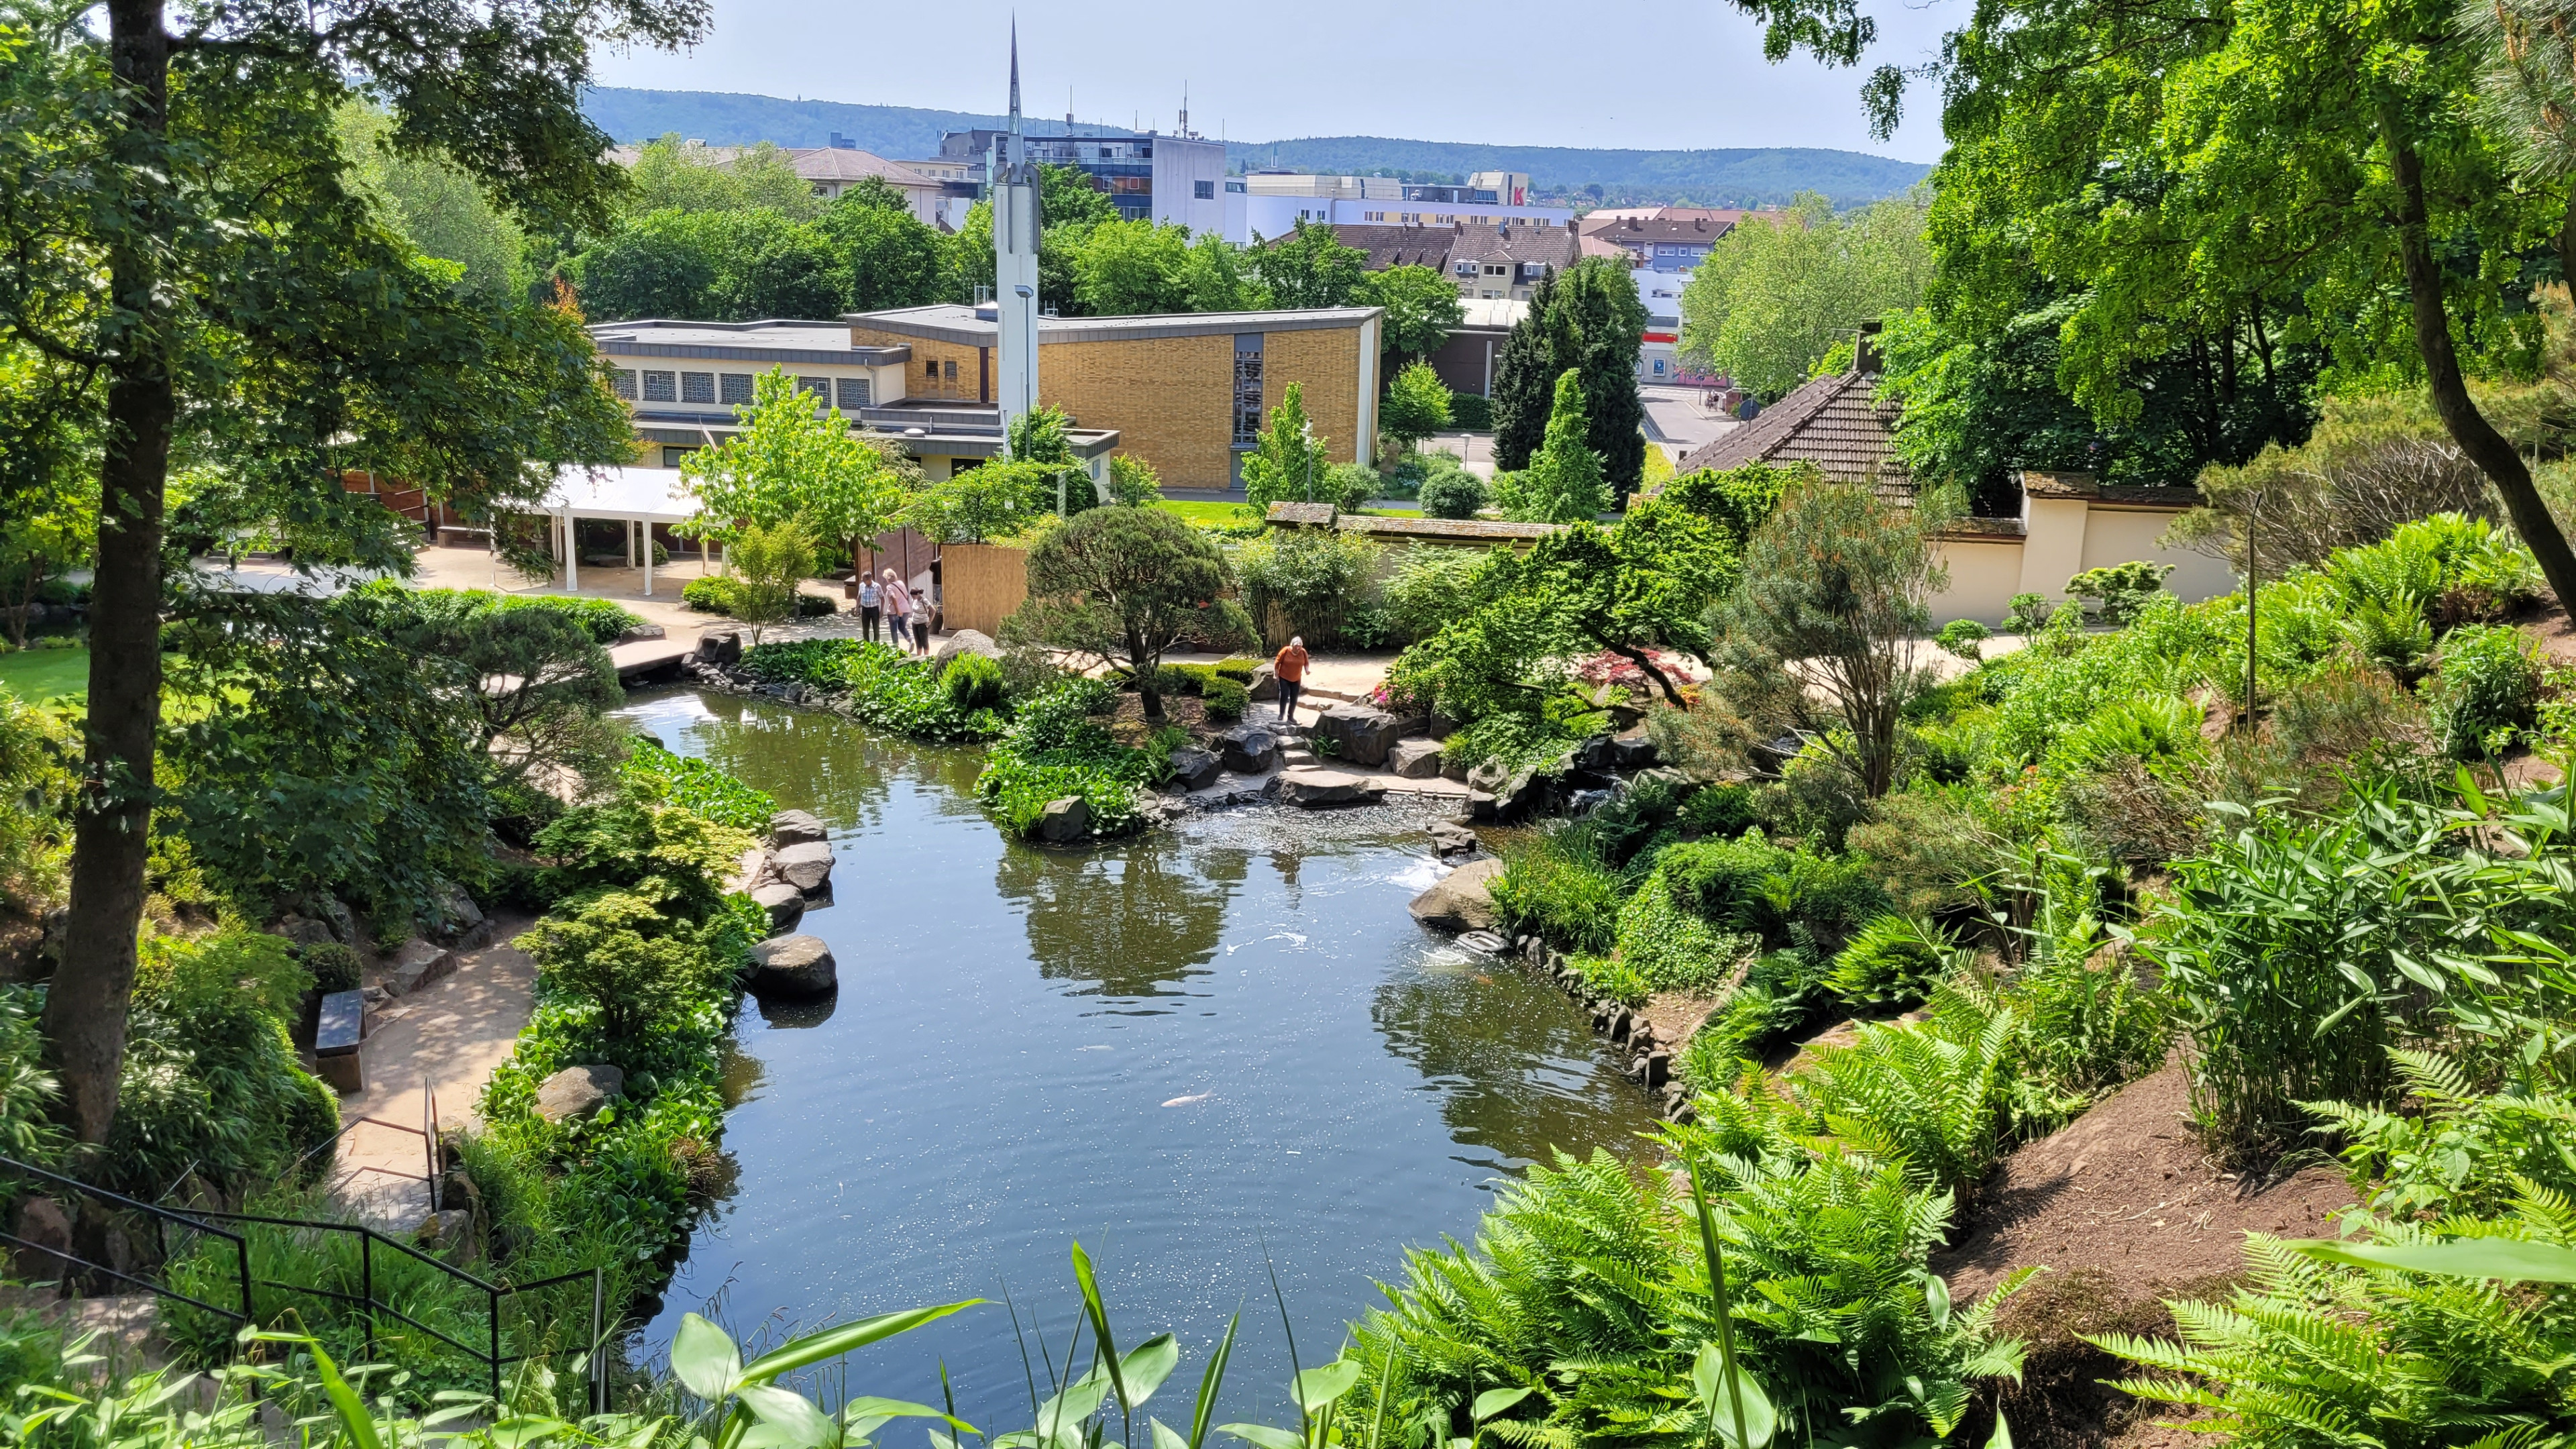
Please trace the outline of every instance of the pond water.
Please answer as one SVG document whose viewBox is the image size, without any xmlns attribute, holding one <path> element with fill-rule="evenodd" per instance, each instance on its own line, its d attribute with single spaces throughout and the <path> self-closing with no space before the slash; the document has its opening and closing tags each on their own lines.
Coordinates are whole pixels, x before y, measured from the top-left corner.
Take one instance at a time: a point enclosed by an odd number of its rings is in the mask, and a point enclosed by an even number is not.
<svg viewBox="0 0 2576 1449">
<path fill-rule="evenodd" d="M 748 1001 L 741 1018 L 725 1147 L 738 1164 L 736 1188 L 703 1222 L 637 1349 L 658 1356 L 685 1311 L 707 1312 L 745 1337 L 785 1334 L 901 1307 L 977 1297 L 997 1300 L 856 1355 L 845 1390 L 936 1402 L 944 1362 L 964 1415 L 988 1431 L 1026 1421 L 1025 1373 L 1001 1292 L 1037 1317 L 1059 1362 L 1077 1307 L 1067 1249 L 1078 1238 L 1098 1264 L 1114 1327 L 1129 1343 L 1167 1328 L 1182 1340 L 1184 1362 L 1159 1410 L 1185 1419 L 1196 1374 L 1238 1303 L 1245 1321 L 1220 1414 L 1286 1422 L 1288 1361 L 1264 1259 L 1276 1269 L 1307 1365 L 1332 1355 L 1344 1322 L 1379 1301 L 1373 1281 L 1400 1277 L 1403 1247 L 1471 1236 L 1500 1183 L 1556 1149 L 1648 1162 L 1651 1113 L 1565 998 L 1510 965 L 1471 958 L 1410 921 L 1405 904 L 1444 870 L 1426 849 L 1430 806 L 1305 815 L 1260 809 L 1198 817 L 1154 837 L 1084 852 L 1042 850 L 1005 838 L 971 796 L 981 751 L 914 746 L 825 715 L 721 695 L 669 691 L 635 696 L 625 714 L 679 752 L 701 756 L 831 826 L 835 901 L 804 919 L 838 957 L 841 988 L 828 1004 L 790 1009 Z"/>
</svg>

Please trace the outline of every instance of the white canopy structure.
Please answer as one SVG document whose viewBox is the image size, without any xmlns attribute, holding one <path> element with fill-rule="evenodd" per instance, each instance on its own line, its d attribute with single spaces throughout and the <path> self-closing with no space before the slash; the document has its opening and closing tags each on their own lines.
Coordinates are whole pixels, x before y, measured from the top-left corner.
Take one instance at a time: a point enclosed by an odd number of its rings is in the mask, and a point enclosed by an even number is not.
<svg viewBox="0 0 2576 1449">
<path fill-rule="evenodd" d="M 578 591 L 578 559 L 575 524 L 581 519 L 612 519 L 625 523 L 629 566 L 641 560 L 644 595 L 652 595 L 651 524 L 679 524 L 697 516 L 699 510 L 677 469 L 626 466 L 565 469 L 538 506 L 550 517 L 565 561 L 567 590 Z"/>
</svg>

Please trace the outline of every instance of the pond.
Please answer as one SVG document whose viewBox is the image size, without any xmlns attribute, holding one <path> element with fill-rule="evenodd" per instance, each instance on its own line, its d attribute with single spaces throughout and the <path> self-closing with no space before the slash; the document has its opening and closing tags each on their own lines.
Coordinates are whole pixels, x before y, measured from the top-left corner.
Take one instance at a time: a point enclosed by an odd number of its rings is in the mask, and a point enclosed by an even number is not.
<svg viewBox="0 0 2576 1449">
<path fill-rule="evenodd" d="M 913 746 L 823 714 L 692 690 L 636 695 L 624 714 L 680 752 L 704 757 L 832 828 L 835 901 L 804 918 L 839 959 L 838 998 L 810 1008 L 746 1003 L 737 1037 L 725 1147 L 739 1166 L 734 1190 L 703 1221 L 637 1350 L 658 1356 L 685 1311 L 706 1312 L 748 1338 L 784 1334 L 900 1307 L 979 1297 L 996 1301 L 857 1355 L 845 1391 L 935 1401 L 943 1362 L 964 1415 L 988 1431 L 1026 1422 L 1024 1370 L 1002 1291 L 1038 1317 L 1059 1363 L 1077 1306 L 1067 1249 L 1078 1238 L 1098 1264 L 1114 1327 L 1129 1342 L 1168 1328 L 1185 1350 L 1163 1413 L 1183 1416 L 1204 1357 L 1239 1303 L 1245 1318 L 1220 1417 L 1288 1421 L 1288 1359 L 1264 1261 L 1276 1269 L 1307 1365 L 1332 1356 L 1344 1322 L 1380 1301 L 1372 1281 L 1400 1277 L 1403 1247 L 1471 1236 L 1500 1183 L 1556 1149 L 1649 1163 L 1650 1109 L 1564 997 L 1509 964 L 1470 957 L 1411 922 L 1406 902 L 1444 870 L 1426 849 L 1433 806 L 1312 814 L 1259 809 L 1197 817 L 1154 837 L 1082 852 L 1038 849 L 1003 837 L 971 796 L 981 751 Z"/>
</svg>

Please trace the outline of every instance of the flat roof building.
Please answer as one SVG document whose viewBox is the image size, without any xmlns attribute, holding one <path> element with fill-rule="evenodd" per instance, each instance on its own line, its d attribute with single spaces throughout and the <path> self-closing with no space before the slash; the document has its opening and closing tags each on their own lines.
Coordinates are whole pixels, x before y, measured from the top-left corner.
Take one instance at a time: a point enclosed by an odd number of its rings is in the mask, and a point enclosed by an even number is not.
<svg viewBox="0 0 2576 1449">
<path fill-rule="evenodd" d="M 1241 463 L 1290 382 L 1301 383 L 1304 405 L 1332 461 L 1369 463 L 1373 456 L 1383 309 L 1348 308 L 1076 318 L 1042 317 L 1038 323 L 1040 402 L 1063 409 L 1083 427 L 1114 431 L 1117 449 L 1150 463 L 1168 490 L 1216 491 L 1239 485 Z M 845 318 L 853 351 L 908 349 L 908 395 L 937 398 L 946 413 L 988 407 L 995 397 L 997 324 L 992 309 L 943 304 L 852 315 Z M 936 477 L 929 450 L 914 448 Z"/>
</svg>

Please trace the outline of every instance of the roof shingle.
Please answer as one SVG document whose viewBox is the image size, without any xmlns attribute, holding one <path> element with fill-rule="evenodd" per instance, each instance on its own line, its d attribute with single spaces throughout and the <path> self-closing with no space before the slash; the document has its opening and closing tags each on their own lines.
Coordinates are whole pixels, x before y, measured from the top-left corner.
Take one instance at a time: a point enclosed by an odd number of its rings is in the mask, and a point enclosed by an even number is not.
<svg viewBox="0 0 2576 1449">
<path fill-rule="evenodd" d="M 1895 404 L 1878 399 L 1879 374 L 1852 372 L 1810 380 L 1749 421 L 1684 456 L 1676 471 L 1727 470 L 1753 462 L 1812 463 L 1830 480 L 1866 484 L 1888 497 L 1910 500 L 1914 489 L 1908 472 L 1892 445 L 1892 428 L 1899 411 Z"/>
</svg>

